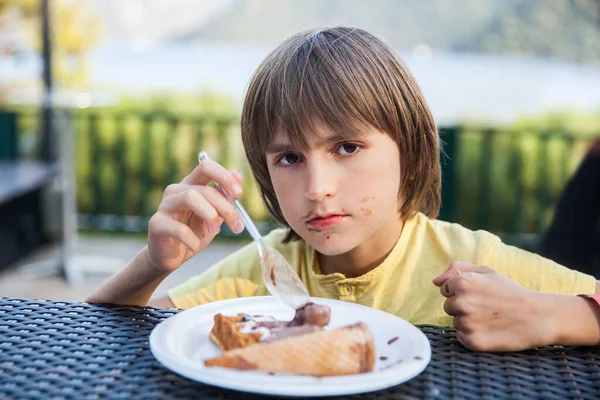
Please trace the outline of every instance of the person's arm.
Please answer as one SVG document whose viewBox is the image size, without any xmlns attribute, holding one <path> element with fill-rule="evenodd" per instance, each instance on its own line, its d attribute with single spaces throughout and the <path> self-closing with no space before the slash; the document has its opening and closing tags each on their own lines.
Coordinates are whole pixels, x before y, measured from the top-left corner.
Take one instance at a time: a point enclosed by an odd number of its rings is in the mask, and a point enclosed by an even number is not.
<svg viewBox="0 0 600 400">
<path fill-rule="evenodd" d="M 220 225 L 225 222 L 233 232 L 240 233 L 243 229 L 243 223 L 239 219 L 233 206 L 217 189 L 207 186 L 212 181 L 217 182 L 235 198 L 241 194 L 241 176 L 238 171 L 231 173 L 212 160 L 205 160 L 178 184 L 169 185 L 166 189 L 157 211 L 149 221 L 148 234 L 148 245 L 122 270 L 113 276 L 85 300 L 91 303 L 106 303 L 145 306 L 160 283 L 171 273 L 192 257 L 196 255 L 212 241 L 220 229 Z M 151 300 L 150 304 L 159 306 L 172 305 L 171 301 L 164 298 Z"/>
<path fill-rule="evenodd" d="M 592 300 L 576 296 L 539 292 L 526 289 L 490 267 L 457 262 L 452 264 L 448 270 L 434 279 L 433 283 L 440 287 L 441 294 L 447 298 L 444 304 L 444 310 L 453 317 L 458 339 L 467 348 L 478 351 L 516 351 L 549 345 L 593 345 L 600 344 L 600 307 Z M 600 283 L 596 280 L 596 293 L 600 293 Z"/>
<path fill-rule="evenodd" d="M 600 344 L 600 304 L 594 299 L 589 299 L 578 296 L 552 295 L 554 296 L 548 299 L 550 304 L 554 303 L 556 310 L 554 314 L 554 338 L 551 342 L 563 345 L 595 345 Z M 596 287 L 595 294 L 600 294 L 600 281 L 596 281 Z"/>
<path fill-rule="evenodd" d="M 169 272 L 163 271 L 153 266 L 148 256 L 147 246 L 130 261 L 126 267 L 114 275 L 95 292 L 85 300 L 90 303 L 108 303 L 128 305 L 136 305 L 141 306 L 150 305 L 166 307 L 174 307 L 171 302 L 159 301 L 153 300 L 151 304 L 148 301 L 158 286 L 169 274 Z"/>
</svg>

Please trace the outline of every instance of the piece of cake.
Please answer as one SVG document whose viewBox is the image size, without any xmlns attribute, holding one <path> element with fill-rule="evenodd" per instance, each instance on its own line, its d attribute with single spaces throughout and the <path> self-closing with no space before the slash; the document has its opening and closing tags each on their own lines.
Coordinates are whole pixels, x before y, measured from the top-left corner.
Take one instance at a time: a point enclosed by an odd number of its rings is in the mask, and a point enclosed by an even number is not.
<svg viewBox="0 0 600 400">
<path fill-rule="evenodd" d="M 285 373 L 320 376 L 331 376 L 357 374 L 372 371 L 375 360 L 375 348 L 372 333 L 364 323 L 360 322 L 353 325 L 330 330 L 324 330 L 268 341 L 261 341 L 225 352 L 221 355 L 204 361 L 207 367 L 223 367 L 244 370 L 257 370 L 275 373 Z"/>
<path fill-rule="evenodd" d="M 290 321 L 279 321 L 270 316 L 250 315 L 241 313 L 234 316 L 215 315 L 213 328 L 208 336 L 224 351 L 247 346 L 263 341 L 272 341 L 322 330 L 330 321 L 330 307 L 309 303 L 307 305 L 297 310 L 294 318 Z"/>
<path fill-rule="evenodd" d="M 214 318 L 214 325 L 209 335 L 210 339 L 220 347 L 224 351 L 253 344 L 261 340 L 265 329 L 257 330 L 248 329 L 246 323 L 248 317 L 244 314 L 239 314 L 233 317 L 225 316 L 221 314 L 217 314 Z"/>
</svg>

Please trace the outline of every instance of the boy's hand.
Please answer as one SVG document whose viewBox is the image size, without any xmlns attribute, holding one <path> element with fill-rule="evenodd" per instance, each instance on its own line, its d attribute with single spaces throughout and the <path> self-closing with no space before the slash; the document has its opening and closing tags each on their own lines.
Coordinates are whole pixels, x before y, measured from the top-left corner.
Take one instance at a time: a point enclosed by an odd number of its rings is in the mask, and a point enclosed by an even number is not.
<svg viewBox="0 0 600 400">
<path fill-rule="evenodd" d="M 457 338 L 467 348 L 477 351 L 517 351 L 544 345 L 551 344 L 552 339 L 549 335 L 553 332 L 552 319 L 543 305 L 543 294 L 526 289 L 490 267 L 473 265 L 461 262 L 456 262 L 451 264 L 448 270 L 433 280 L 434 284 L 439 287 L 442 295 L 447 298 L 444 304 L 444 311 L 454 317 L 454 325 L 457 330 Z"/>
<path fill-rule="evenodd" d="M 164 192 L 163 197 L 157 211 L 149 221 L 148 243 L 147 254 L 151 266 L 164 273 L 171 272 L 199 252 L 210 243 L 219 231 L 221 225 L 224 221 L 234 233 L 240 233 L 243 229 L 243 224 L 239 219 L 234 206 L 215 188 L 207 185 L 214 180 L 235 199 L 242 194 L 241 186 L 242 178 L 240 173 L 236 171 L 230 172 L 213 160 L 205 160 L 179 183 L 169 185 Z"/>
</svg>

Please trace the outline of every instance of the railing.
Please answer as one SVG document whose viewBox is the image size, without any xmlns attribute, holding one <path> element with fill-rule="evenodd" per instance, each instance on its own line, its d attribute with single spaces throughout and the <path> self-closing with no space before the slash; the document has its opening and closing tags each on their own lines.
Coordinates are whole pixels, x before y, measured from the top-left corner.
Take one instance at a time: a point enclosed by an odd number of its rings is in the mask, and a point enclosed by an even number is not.
<svg viewBox="0 0 600 400">
<path fill-rule="evenodd" d="M 238 117 L 190 116 L 151 113 L 117 113 L 106 111 L 74 113 L 77 191 L 80 228 L 88 229 L 126 231 L 145 231 L 148 219 L 156 209 L 166 185 L 180 180 L 196 166 L 198 150 L 204 149 L 228 168 L 241 170 L 244 175 L 244 203 L 255 220 L 269 221 L 244 158 L 239 131 Z M 440 218 L 462 224 L 473 229 L 483 229 L 502 234 L 537 234 L 545 229 L 552 217 L 554 208 L 564 185 L 579 163 L 592 137 L 583 137 L 575 132 L 557 131 L 533 132 L 456 126 L 439 129 L 447 157 L 443 157 L 443 205 Z M 35 132 L 35 116 L 21 112 L 17 119 L 17 129 L 24 141 Z"/>
<path fill-rule="evenodd" d="M 454 127 L 442 129 L 440 133 L 445 144 L 444 148 L 448 157 L 443 166 L 443 206 L 440 218 L 460 223 L 473 229 L 483 229 L 503 235 L 509 240 L 521 245 L 528 235 L 542 233 L 551 221 L 557 203 L 564 186 L 579 164 L 594 136 L 561 130 L 539 131 L 519 131 L 506 129 Z"/>
<path fill-rule="evenodd" d="M 249 178 L 248 168 L 241 153 L 241 147 L 236 138 L 240 134 L 236 132 L 237 122 L 236 118 L 219 118 L 211 117 L 199 118 L 168 115 L 144 114 L 80 114 L 75 117 L 78 199 L 81 227 L 105 230 L 146 230 L 147 220 L 153 213 L 160 201 L 163 191 L 168 184 L 179 181 L 196 166 L 198 150 L 205 149 L 227 168 L 240 170 Z M 253 194 L 244 198 L 246 204 L 255 217 L 263 220 L 266 216 L 255 194 L 251 179 L 245 179 L 244 190 Z"/>
</svg>

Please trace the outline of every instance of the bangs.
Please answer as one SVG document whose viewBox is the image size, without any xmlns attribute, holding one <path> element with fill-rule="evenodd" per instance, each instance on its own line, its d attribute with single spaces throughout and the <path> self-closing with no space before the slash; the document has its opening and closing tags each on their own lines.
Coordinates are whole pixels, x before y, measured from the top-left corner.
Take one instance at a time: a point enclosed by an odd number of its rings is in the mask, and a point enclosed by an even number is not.
<svg viewBox="0 0 600 400">
<path fill-rule="evenodd" d="M 316 131 L 318 125 L 326 126 L 342 138 L 354 137 L 369 128 L 390 132 L 389 126 L 385 123 L 389 118 L 386 114 L 385 99 L 378 99 L 377 94 L 385 83 L 378 71 L 374 73 L 372 65 L 365 65 L 356 54 L 356 46 L 348 46 L 349 36 L 336 37 L 329 32 L 306 36 L 303 41 L 293 46 L 294 51 L 287 54 L 276 68 L 271 69 L 271 73 L 264 82 L 263 102 L 264 112 L 262 121 L 256 121 L 257 125 L 265 128 L 265 134 L 258 136 L 260 148 L 265 149 L 271 145 L 277 132 L 281 131 L 287 136 L 294 147 L 307 148 L 307 136 Z"/>
<path fill-rule="evenodd" d="M 420 211 L 433 218 L 439 212 L 441 183 L 439 141 L 434 119 L 414 78 L 392 48 L 379 38 L 361 29 L 342 27 L 332 27 L 301 32 L 292 36 L 274 49 L 260 65 L 250 81 L 243 105 L 241 120 L 241 132 L 245 153 L 267 210 L 275 220 L 284 226 L 290 227 L 282 212 L 268 168 L 266 152 L 279 147 L 274 141 L 279 132 L 286 136 L 281 148 L 290 145 L 298 149 L 307 149 L 310 137 L 324 127 L 335 133 L 336 140 L 352 139 L 374 129 L 389 135 L 399 147 L 401 183 L 399 212 L 405 219 Z M 284 242 L 300 238 L 291 228 Z"/>
</svg>

